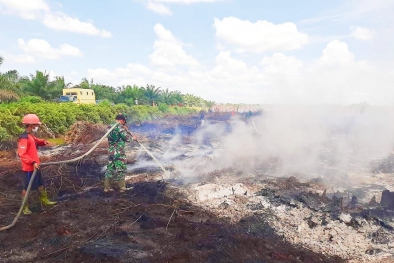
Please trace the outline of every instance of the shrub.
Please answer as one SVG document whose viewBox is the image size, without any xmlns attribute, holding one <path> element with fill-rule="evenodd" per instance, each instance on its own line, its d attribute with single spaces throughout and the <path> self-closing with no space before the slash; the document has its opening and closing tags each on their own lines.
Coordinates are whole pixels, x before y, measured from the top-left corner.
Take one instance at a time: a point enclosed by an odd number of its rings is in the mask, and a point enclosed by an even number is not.
<svg viewBox="0 0 394 263">
<path fill-rule="evenodd" d="M 113 103 L 110 101 L 106 99 L 102 100 L 101 99 L 98 103 L 98 105 L 103 106 L 111 106 Z"/>
<path fill-rule="evenodd" d="M 169 112 L 169 107 L 170 109 L 169 105 L 168 105 L 164 103 L 160 103 L 158 107 L 159 110 L 164 113 Z"/>
<path fill-rule="evenodd" d="M 159 107 L 154 107 L 142 105 L 128 106 L 124 104 L 109 105 L 105 102 L 96 105 L 92 104 L 57 103 L 53 102 L 38 102 L 34 96 L 28 96 L 22 102 L 4 103 L 0 104 L 0 136 L 0 140 L 4 140 L 7 136 L 13 138 L 17 137 L 24 130 L 21 123 L 22 117 L 27 114 L 32 113 L 37 114 L 42 122 L 57 135 L 64 135 L 67 130 L 77 121 L 89 121 L 95 123 L 101 123 L 108 124 L 112 122 L 117 114 L 124 113 L 128 116 L 129 122 L 140 122 L 146 120 L 164 117 L 164 113 L 168 114 L 185 115 L 196 112 L 195 109 L 183 107 L 170 107 L 164 104 L 160 104 Z"/>
<path fill-rule="evenodd" d="M 18 116 L 14 116 L 10 114 L 12 112 L 8 111 L 4 111 L 6 112 L 0 112 L 0 126 L 2 130 L 2 131 L 6 131 L 7 135 L 10 137 L 16 137 L 20 135 L 24 130 L 21 123 L 22 117 Z M 4 135 L 1 136 L 5 139 Z"/>
<path fill-rule="evenodd" d="M 22 97 L 19 102 L 35 103 L 40 103 L 45 101 L 40 97 L 36 96 L 24 96 L 26 97 Z"/>
<path fill-rule="evenodd" d="M 4 141 L 10 138 L 9 134 L 8 134 L 6 129 L 2 127 L 0 127 L 0 142 L 3 141 Z"/>
</svg>

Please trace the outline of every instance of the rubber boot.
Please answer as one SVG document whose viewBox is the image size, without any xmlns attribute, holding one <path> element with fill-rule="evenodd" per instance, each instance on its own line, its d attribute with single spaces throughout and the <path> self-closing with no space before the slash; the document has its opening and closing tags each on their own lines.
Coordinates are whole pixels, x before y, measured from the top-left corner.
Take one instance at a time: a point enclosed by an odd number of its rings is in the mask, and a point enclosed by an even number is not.
<svg viewBox="0 0 394 263">
<path fill-rule="evenodd" d="M 28 204 L 27 200 L 24 206 L 22 211 L 24 215 L 29 215 L 33 213 L 29 210 Z"/>
<path fill-rule="evenodd" d="M 126 185 L 124 177 L 123 179 L 118 180 L 119 191 L 122 193 L 125 192 L 126 188 Z"/>
<path fill-rule="evenodd" d="M 105 177 L 104 182 L 104 192 L 109 192 L 114 190 L 111 188 L 111 183 L 110 178 Z"/>
<path fill-rule="evenodd" d="M 44 189 L 39 191 L 40 193 L 40 201 L 41 201 L 43 205 L 47 205 L 47 206 L 51 205 L 55 205 L 58 203 L 56 202 L 50 201 L 48 198 L 46 191 Z"/>
</svg>

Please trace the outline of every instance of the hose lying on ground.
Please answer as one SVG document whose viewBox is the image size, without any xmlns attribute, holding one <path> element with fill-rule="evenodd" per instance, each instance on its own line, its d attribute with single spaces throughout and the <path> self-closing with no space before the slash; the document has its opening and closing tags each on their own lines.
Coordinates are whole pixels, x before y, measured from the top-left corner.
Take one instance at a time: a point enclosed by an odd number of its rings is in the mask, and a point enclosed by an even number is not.
<svg viewBox="0 0 394 263">
<path fill-rule="evenodd" d="M 39 166 L 45 166 L 57 164 L 61 164 L 74 162 L 80 160 L 91 153 L 92 151 L 98 147 L 98 146 L 109 134 L 117 125 L 114 125 L 90 150 L 81 156 L 69 160 L 59 161 L 53 162 L 43 163 Z M 26 194 L 24 197 L 18 213 L 11 224 L 0 228 L 0 232 L 11 228 L 15 225 L 19 218 L 22 212 L 23 208 L 27 201 L 30 190 L 35 177 L 37 172 L 37 170 L 35 169 L 30 180 L 29 184 L 27 188 Z"/>
</svg>

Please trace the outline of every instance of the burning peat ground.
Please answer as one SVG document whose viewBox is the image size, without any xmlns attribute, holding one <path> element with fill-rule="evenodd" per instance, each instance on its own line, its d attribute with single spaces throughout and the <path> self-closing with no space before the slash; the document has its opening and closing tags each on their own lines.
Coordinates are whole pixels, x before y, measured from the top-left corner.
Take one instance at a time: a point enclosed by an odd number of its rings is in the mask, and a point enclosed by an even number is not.
<svg viewBox="0 0 394 263">
<path fill-rule="evenodd" d="M 357 165 L 365 155 L 363 151 L 357 151 L 362 158 L 349 159 L 349 148 L 343 149 L 343 136 L 337 132 L 330 136 L 294 143 L 294 137 L 312 137 L 308 132 L 305 136 L 296 129 L 292 131 L 293 140 L 280 138 L 289 144 L 285 147 L 269 137 L 279 131 L 265 129 L 273 126 L 268 115 L 246 123 L 240 118 L 226 114 L 208 115 L 203 128 L 196 117 L 171 119 L 148 122 L 132 127 L 142 143 L 164 164 L 170 174 L 164 175 L 146 153 L 134 143 L 129 153 L 128 186 L 134 188 L 124 194 L 102 192 L 102 169 L 106 161 L 106 146 L 105 142 L 90 156 L 77 165 L 44 168 L 50 192 L 60 202 L 57 206 L 43 210 L 37 202 L 32 202 L 32 209 L 38 213 L 30 217 L 22 217 L 15 228 L 0 234 L 0 262 L 234 262 L 393 262 L 393 211 L 379 204 L 381 193 L 384 189 L 394 190 L 392 174 L 381 172 L 390 166 L 390 158 L 374 161 L 372 169 Z M 1 180 L 0 199 L 0 226 L 11 222 L 20 202 L 19 196 L 18 161 L 5 159 Z M 42 151 L 44 160 L 68 159 L 86 152 L 92 145 L 86 134 L 94 133 L 91 127 L 82 129 L 73 140 L 81 143 Z M 322 146 L 316 147 L 316 142 L 323 141 Z M 313 132 L 320 132 L 307 126 Z M 362 148 L 369 146 L 355 144 Z"/>
<path fill-rule="evenodd" d="M 235 117 L 227 124 L 211 122 L 209 126 L 200 127 L 192 136 L 174 135 L 164 135 L 158 141 L 162 143 L 151 148 L 172 171 L 167 181 L 178 186 L 178 191 L 182 192 L 188 201 L 234 223 L 240 222 L 251 216 L 260 218 L 285 240 L 295 245 L 299 245 L 325 255 L 335 255 L 352 262 L 394 262 L 394 199 L 388 190 L 394 191 L 391 157 L 367 162 L 365 149 L 371 150 L 371 144 L 353 140 L 352 128 L 358 132 L 357 123 L 352 127 L 347 127 L 344 134 L 337 130 L 326 133 L 321 147 L 316 149 L 304 148 L 300 150 L 304 157 L 293 156 L 289 150 L 295 150 L 297 145 L 281 148 L 288 153 L 280 158 L 268 155 L 253 144 L 259 144 L 262 136 L 258 127 L 264 132 L 264 120 L 256 120 L 245 123 Z M 130 170 L 152 167 L 153 163 L 138 162 L 130 167 Z M 294 161 L 289 156 L 305 162 L 307 167 L 297 164 L 294 170 L 289 169 Z M 312 143 L 309 139 L 298 143 L 308 146 Z M 264 147 L 269 147 L 273 144 L 263 139 Z M 347 143 L 353 147 L 338 149 L 338 144 L 342 147 Z M 311 129 L 316 133 L 322 130 Z M 363 135 L 356 133 L 359 139 Z M 314 146 L 317 141 L 315 137 L 313 142 Z"/>
</svg>

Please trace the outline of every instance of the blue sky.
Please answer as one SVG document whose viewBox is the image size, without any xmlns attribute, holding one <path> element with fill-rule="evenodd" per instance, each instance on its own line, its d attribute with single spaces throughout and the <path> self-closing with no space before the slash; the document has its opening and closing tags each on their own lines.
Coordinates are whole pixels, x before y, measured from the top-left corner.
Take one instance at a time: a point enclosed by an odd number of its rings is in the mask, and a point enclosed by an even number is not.
<svg viewBox="0 0 394 263">
<path fill-rule="evenodd" d="M 347 104 L 363 102 L 392 105 L 394 101 L 393 24 L 394 2 L 390 0 L 299 1 L 225 0 L 120 0 L 104 1 L 0 0 L 0 54 L 5 60 L 0 71 L 16 69 L 23 75 L 31 74 L 37 70 L 50 71 L 52 76 L 64 76 L 67 82 L 78 83 L 85 77 L 99 83 L 115 86 L 134 85 L 143 86 L 147 84 L 193 94 L 219 102 L 244 103 L 312 103 Z"/>
</svg>

